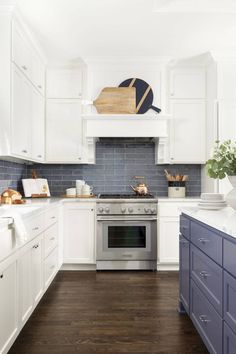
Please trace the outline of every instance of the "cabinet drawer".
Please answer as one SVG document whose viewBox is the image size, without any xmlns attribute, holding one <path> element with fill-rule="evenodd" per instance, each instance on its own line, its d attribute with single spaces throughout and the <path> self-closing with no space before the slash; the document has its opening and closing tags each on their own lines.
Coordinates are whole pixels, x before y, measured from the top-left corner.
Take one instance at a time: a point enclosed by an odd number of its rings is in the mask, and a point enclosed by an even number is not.
<svg viewBox="0 0 236 354">
<path fill-rule="evenodd" d="M 234 243 L 225 239 L 224 238 L 223 257 L 223 267 L 235 277 L 236 277 L 236 257 L 235 259 L 236 251 L 236 243 Z"/>
<path fill-rule="evenodd" d="M 224 272 L 224 320 L 229 324 L 232 329 L 236 332 L 236 279 L 235 279 L 226 272 Z"/>
<path fill-rule="evenodd" d="M 191 241 L 199 248 L 216 262 L 221 265 L 222 265 L 222 237 L 218 234 L 217 233 L 212 231 L 205 226 L 203 226 L 195 222 L 191 222 Z"/>
<path fill-rule="evenodd" d="M 36 236 L 40 234 L 40 233 L 44 231 L 44 218 L 43 214 L 41 214 L 29 219 L 29 220 L 26 221 L 26 227 L 29 234 L 29 239 L 31 239 Z"/>
<path fill-rule="evenodd" d="M 44 268 L 44 279 L 45 287 L 49 287 L 48 286 L 56 273 L 58 268 L 58 248 L 56 247 L 54 251 L 48 255 L 49 256 L 45 259 Z"/>
<path fill-rule="evenodd" d="M 48 228 L 49 227 L 58 221 L 59 216 L 58 213 L 58 208 L 56 207 L 57 208 L 53 208 L 46 211 L 45 220 L 45 228 Z"/>
<path fill-rule="evenodd" d="M 236 335 L 226 323 L 224 323 L 224 349 L 223 353 L 226 354 L 235 354 L 236 352 Z"/>
<path fill-rule="evenodd" d="M 204 295 L 200 290 L 193 280 L 191 280 L 191 318 L 195 326 L 208 349 L 210 353 L 218 354 L 222 354 L 222 320 L 214 308 Z"/>
<path fill-rule="evenodd" d="M 184 236 L 189 239 L 190 237 L 190 220 L 184 216 L 182 214 L 180 217 L 180 233 Z"/>
<path fill-rule="evenodd" d="M 191 275 L 194 280 L 199 287 L 218 312 L 222 315 L 223 308 L 222 297 L 223 297 L 222 290 L 222 285 L 223 271 L 221 267 L 219 266 L 202 252 L 192 245 L 191 246 L 191 261 L 190 263 Z"/>
<path fill-rule="evenodd" d="M 58 223 L 55 223 L 55 224 L 51 226 L 45 231 L 44 240 L 44 257 L 46 258 L 50 253 L 57 245 L 58 241 Z"/>
</svg>

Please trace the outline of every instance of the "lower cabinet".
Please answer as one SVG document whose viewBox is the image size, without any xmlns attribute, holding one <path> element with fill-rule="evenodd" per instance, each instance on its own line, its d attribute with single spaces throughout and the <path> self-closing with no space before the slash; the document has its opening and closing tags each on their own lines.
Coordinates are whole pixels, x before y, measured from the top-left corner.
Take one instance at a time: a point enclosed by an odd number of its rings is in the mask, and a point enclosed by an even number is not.
<svg viewBox="0 0 236 354">
<path fill-rule="evenodd" d="M 180 289 L 179 308 L 180 312 L 187 312 L 208 350 L 212 354 L 236 354 L 236 258 L 235 258 L 236 242 L 235 238 L 230 236 L 196 220 L 183 214 L 180 219 Z M 183 237 L 183 232 L 187 232 L 188 238 Z"/>
<path fill-rule="evenodd" d="M 64 207 L 64 258 L 63 263 L 86 264 L 91 264 L 95 263 L 95 204 L 87 202 L 75 202 L 71 203 L 66 203 Z"/>
<path fill-rule="evenodd" d="M 226 323 L 224 323 L 224 354 L 235 354 L 236 352 L 236 335 Z"/>
<path fill-rule="evenodd" d="M 0 353 L 6 353 L 10 347 L 17 334 L 18 328 L 17 303 L 17 264 L 15 259 L 9 262 L 3 262 L 0 266 Z"/>
<path fill-rule="evenodd" d="M 58 269 L 58 248 L 56 247 L 47 257 L 44 262 L 44 285 L 46 289 L 50 284 L 56 273 Z"/>
<path fill-rule="evenodd" d="M 190 292 L 189 285 L 189 275 L 190 269 L 189 271 L 190 263 L 190 243 L 186 238 L 181 235 L 180 236 L 179 244 L 180 260 L 180 265 L 179 263 L 180 271 L 180 306 L 184 307 L 181 309 L 180 307 L 180 312 L 184 310 L 189 314 L 189 290 Z"/>
<path fill-rule="evenodd" d="M 178 269 L 179 263 L 179 232 L 188 239 L 189 228 L 188 221 L 186 218 L 181 217 L 181 224 L 180 221 L 181 208 L 196 206 L 197 202 L 196 200 L 187 199 L 184 201 L 173 200 L 169 200 L 166 198 L 160 199 L 158 201 L 158 270 Z"/>
<path fill-rule="evenodd" d="M 42 236 L 38 236 L 35 240 L 26 246 L 22 249 L 21 254 L 18 260 L 18 268 L 19 290 L 19 305 L 20 323 L 22 326 L 26 322 L 30 315 L 34 307 L 37 303 L 41 297 L 43 293 L 43 269 L 42 246 Z"/>
</svg>

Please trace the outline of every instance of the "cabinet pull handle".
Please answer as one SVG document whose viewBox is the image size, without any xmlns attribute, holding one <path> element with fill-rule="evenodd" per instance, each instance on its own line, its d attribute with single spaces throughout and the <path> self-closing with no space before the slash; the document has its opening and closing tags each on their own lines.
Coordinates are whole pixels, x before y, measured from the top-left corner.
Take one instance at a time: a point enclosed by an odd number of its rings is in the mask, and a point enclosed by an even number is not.
<svg viewBox="0 0 236 354">
<path fill-rule="evenodd" d="M 199 317 L 200 321 L 204 323 L 211 322 L 211 320 L 207 319 L 207 316 L 205 315 L 200 315 Z"/>
<path fill-rule="evenodd" d="M 210 276 L 210 274 L 205 271 L 202 271 L 199 273 L 202 278 L 206 278 Z"/>
<path fill-rule="evenodd" d="M 57 216 L 52 216 L 51 219 L 55 219 L 56 217 Z"/>
<path fill-rule="evenodd" d="M 50 240 L 51 241 L 55 240 L 55 237 L 51 237 Z"/>
<path fill-rule="evenodd" d="M 32 247 L 35 249 L 37 249 L 39 246 L 39 244 L 37 244 Z"/>
<path fill-rule="evenodd" d="M 40 89 L 42 89 L 42 86 L 40 85 L 36 86 Z"/>
<path fill-rule="evenodd" d="M 27 150 L 25 149 L 21 151 L 23 152 L 21 153 L 27 153 Z"/>
<path fill-rule="evenodd" d="M 32 230 L 34 231 L 39 230 L 39 227 L 34 227 Z"/>
<path fill-rule="evenodd" d="M 198 239 L 200 243 L 204 244 L 208 242 L 210 242 L 210 240 L 204 238 L 200 238 Z"/>
<path fill-rule="evenodd" d="M 22 68 L 25 70 L 27 70 L 27 67 L 24 65 L 22 65 Z"/>
<path fill-rule="evenodd" d="M 42 158 L 42 155 L 37 155 L 38 158 Z"/>
<path fill-rule="evenodd" d="M 4 275 L 2 273 L 0 276 L 1 280 L 2 279 Z"/>
</svg>

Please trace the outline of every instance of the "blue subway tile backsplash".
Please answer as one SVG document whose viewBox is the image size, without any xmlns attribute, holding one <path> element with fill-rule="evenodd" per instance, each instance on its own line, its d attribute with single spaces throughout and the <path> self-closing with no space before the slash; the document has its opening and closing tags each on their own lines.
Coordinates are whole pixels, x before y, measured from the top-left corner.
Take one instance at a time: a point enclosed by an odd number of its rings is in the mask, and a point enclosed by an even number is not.
<svg viewBox="0 0 236 354">
<path fill-rule="evenodd" d="M 189 175 L 189 180 L 187 183 L 187 196 L 199 196 L 201 192 L 201 165 L 155 165 L 155 156 L 154 143 L 146 139 L 102 139 L 97 143 L 96 150 L 96 165 L 48 165 L 36 164 L 32 167 L 36 169 L 41 177 L 48 178 L 51 194 L 54 195 L 60 195 L 65 193 L 65 188 L 74 187 L 76 179 L 84 179 L 89 184 L 93 186 L 95 194 L 102 193 L 127 193 L 131 192 L 130 184 L 135 183 L 132 179 L 134 175 L 144 176 L 151 192 L 159 196 L 167 196 L 167 183 L 164 174 L 164 169 L 166 168 L 173 173 L 181 172 L 180 173 Z M 31 169 L 28 166 L 28 174 Z"/>
<path fill-rule="evenodd" d="M 32 169 L 36 169 L 40 177 L 48 179 L 51 195 L 58 196 L 65 193 L 66 188 L 75 187 L 75 179 L 84 179 L 89 184 L 93 186 L 95 194 L 102 193 L 127 193 L 131 192 L 130 184 L 134 183 L 133 178 L 134 175 L 144 176 L 149 187 L 151 193 L 161 196 L 167 196 L 167 183 L 164 174 L 165 168 L 172 173 L 178 173 L 190 175 L 187 184 L 187 196 L 199 196 L 201 192 L 201 165 L 155 165 L 154 143 L 147 139 L 102 139 L 97 143 L 96 150 L 96 165 L 37 164 L 31 165 L 24 165 L 0 160 L 0 191 L 8 187 L 16 188 L 22 192 L 21 178 L 30 177 Z"/>
</svg>

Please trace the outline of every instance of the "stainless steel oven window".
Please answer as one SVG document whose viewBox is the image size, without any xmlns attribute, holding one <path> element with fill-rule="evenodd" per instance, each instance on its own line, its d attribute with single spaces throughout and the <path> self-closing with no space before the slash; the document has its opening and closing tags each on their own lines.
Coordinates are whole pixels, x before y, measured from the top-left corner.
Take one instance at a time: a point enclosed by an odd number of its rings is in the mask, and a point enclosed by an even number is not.
<svg viewBox="0 0 236 354">
<path fill-rule="evenodd" d="M 119 248 L 146 248 L 146 226 L 142 225 L 114 225 L 110 226 L 108 226 L 108 249 Z"/>
</svg>

